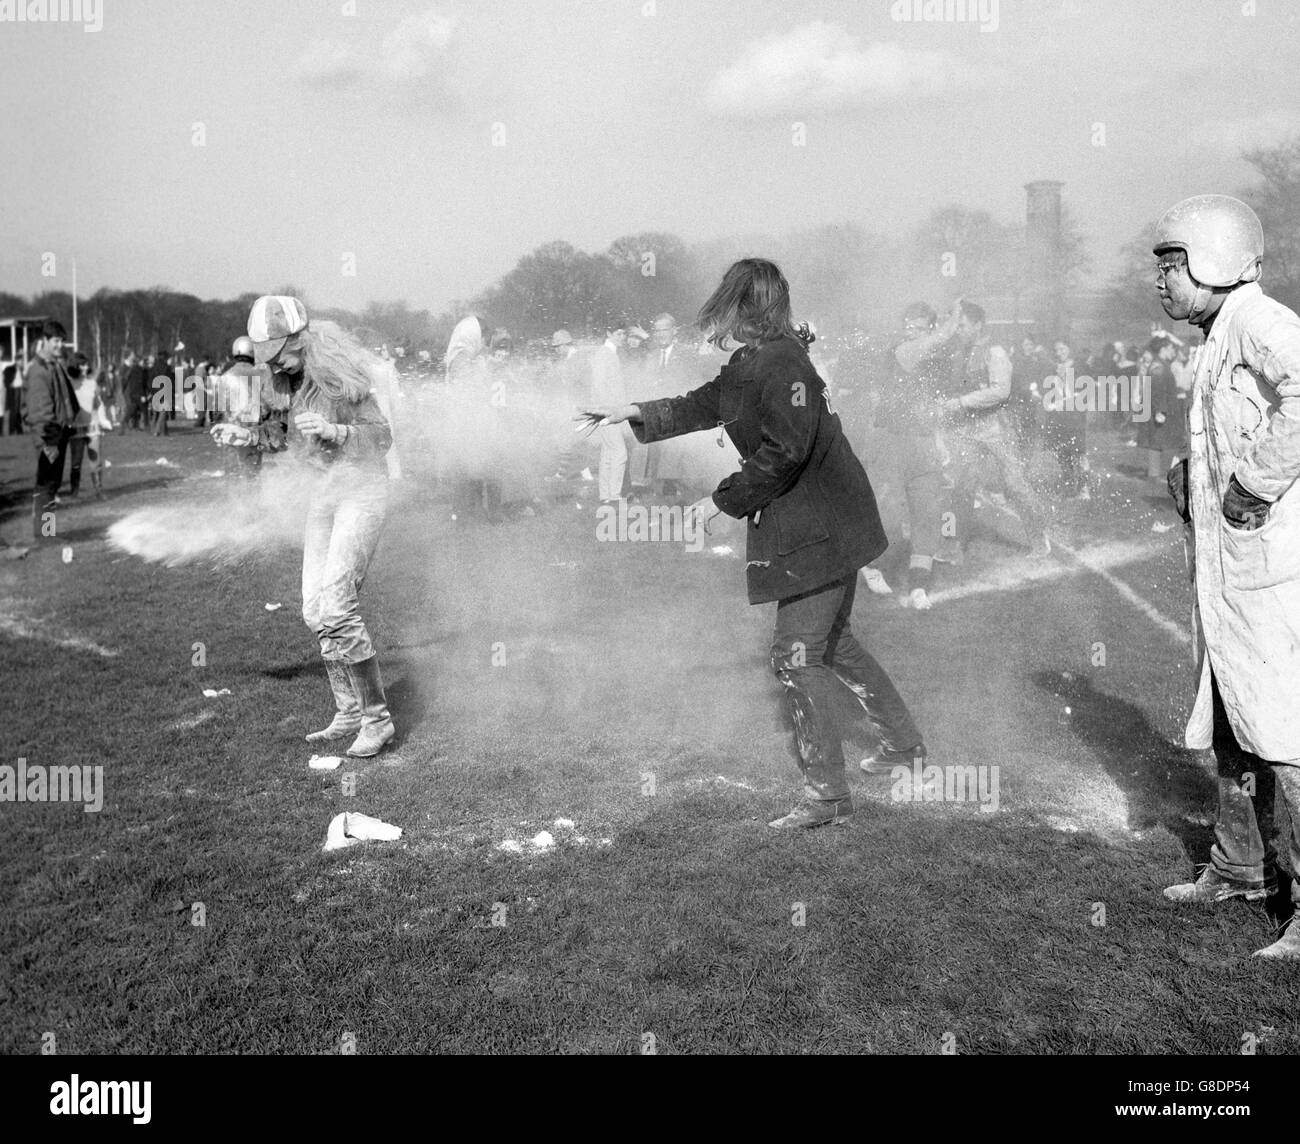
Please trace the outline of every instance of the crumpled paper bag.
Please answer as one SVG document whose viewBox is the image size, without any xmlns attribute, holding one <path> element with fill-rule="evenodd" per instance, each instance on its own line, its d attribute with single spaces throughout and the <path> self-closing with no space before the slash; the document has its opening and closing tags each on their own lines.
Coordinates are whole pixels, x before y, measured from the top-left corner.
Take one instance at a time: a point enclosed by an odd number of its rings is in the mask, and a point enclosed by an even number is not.
<svg viewBox="0 0 1300 1144">
<path fill-rule="evenodd" d="M 330 822 L 323 850 L 326 852 L 351 846 L 365 840 L 394 841 L 401 838 L 402 829 L 370 816 L 353 812 L 345 812 L 337 815 Z"/>
</svg>

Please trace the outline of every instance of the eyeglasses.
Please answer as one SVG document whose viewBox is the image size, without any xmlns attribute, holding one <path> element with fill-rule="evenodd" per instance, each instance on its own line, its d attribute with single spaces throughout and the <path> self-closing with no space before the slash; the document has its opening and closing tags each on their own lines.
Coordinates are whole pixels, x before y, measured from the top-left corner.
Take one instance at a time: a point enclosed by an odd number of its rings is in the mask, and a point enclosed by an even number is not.
<svg viewBox="0 0 1300 1144">
<path fill-rule="evenodd" d="M 1156 281 L 1159 282 L 1163 280 L 1170 274 L 1176 271 L 1184 269 L 1187 264 L 1185 258 L 1177 259 L 1163 259 L 1157 262 L 1155 267 Z"/>
</svg>

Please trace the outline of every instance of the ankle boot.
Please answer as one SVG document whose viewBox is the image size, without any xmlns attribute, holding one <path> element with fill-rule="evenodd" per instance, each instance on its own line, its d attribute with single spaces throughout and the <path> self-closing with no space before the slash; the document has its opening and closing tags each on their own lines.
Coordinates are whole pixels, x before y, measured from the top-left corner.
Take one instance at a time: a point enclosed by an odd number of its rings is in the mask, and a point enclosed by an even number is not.
<svg viewBox="0 0 1300 1144">
<path fill-rule="evenodd" d="M 348 756 L 365 758 L 375 756 L 394 736 L 395 730 L 388 708 L 377 657 L 373 656 L 363 662 L 348 665 L 352 686 L 360 704 L 361 712 L 361 731 L 347 752 Z"/>
<path fill-rule="evenodd" d="M 326 660 L 325 665 L 336 705 L 336 713 L 328 727 L 305 736 L 307 742 L 312 743 L 331 741 L 344 738 L 356 733 L 362 726 L 361 706 L 353 687 L 347 664 L 339 661 Z"/>
</svg>

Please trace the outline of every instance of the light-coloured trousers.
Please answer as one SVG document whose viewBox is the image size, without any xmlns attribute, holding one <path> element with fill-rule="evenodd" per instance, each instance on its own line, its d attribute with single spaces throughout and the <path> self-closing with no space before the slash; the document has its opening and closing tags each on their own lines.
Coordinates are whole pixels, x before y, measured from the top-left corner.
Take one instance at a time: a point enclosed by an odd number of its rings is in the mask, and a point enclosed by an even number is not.
<svg viewBox="0 0 1300 1144">
<path fill-rule="evenodd" d="M 621 497 L 624 478 L 628 462 L 628 451 L 623 423 L 601 427 L 598 431 L 600 446 L 600 456 L 598 472 L 598 493 L 602 501 L 613 500 Z"/>
<path fill-rule="evenodd" d="M 344 475 L 332 473 L 312 495 L 307 514 L 302 574 L 303 620 L 318 638 L 323 659 L 359 664 L 376 653 L 359 609 L 359 593 L 385 521 L 388 492 L 384 474 L 365 474 L 348 482 L 337 479 Z"/>
</svg>

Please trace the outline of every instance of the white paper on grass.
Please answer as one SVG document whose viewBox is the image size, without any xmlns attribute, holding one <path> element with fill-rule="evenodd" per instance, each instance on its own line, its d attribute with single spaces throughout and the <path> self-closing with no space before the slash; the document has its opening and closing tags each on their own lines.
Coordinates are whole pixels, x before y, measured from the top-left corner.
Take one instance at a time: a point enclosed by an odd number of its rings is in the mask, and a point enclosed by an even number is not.
<svg viewBox="0 0 1300 1144">
<path fill-rule="evenodd" d="M 402 832 L 401 828 L 367 815 L 351 812 L 345 812 L 335 816 L 330 822 L 323 850 L 328 851 L 349 847 L 365 840 L 392 841 L 400 839 Z"/>
<path fill-rule="evenodd" d="M 336 756 L 325 756 L 313 755 L 309 761 L 309 768 L 319 770 L 335 770 L 341 765 L 343 761 L 342 757 Z"/>
<path fill-rule="evenodd" d="M 224 688 L 219 690 L 213 689 L 204 689 L 203 692 L 204 697 L 211 698 L 232 694 L 229 688 Z"/>
</svg>

